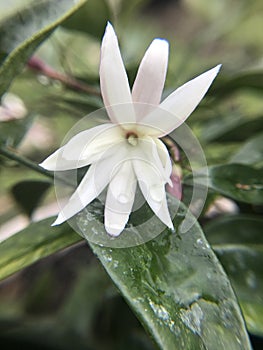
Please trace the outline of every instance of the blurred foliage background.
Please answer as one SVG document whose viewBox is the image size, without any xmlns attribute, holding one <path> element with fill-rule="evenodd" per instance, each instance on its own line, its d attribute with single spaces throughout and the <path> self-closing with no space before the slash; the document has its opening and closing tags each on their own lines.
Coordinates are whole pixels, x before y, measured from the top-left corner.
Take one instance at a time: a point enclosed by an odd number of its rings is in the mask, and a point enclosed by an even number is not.
<svg viewBox="0 0 263 350">
<path fill-rule="evenodd" d="M 255 238 L 253 245 L 262 243 L 262 198 L 263 132 L 262 128 L 263 50 L 263 3 L 259 0 L 172 0 L 168 1 L 146 0 L 90 0 L 61 24 L 35 52 L 36 61 L 30 61 L 13 81 L 9 91 L 22 98 L 28 112 L 24 118 L 0 123 L 0 139 L 2 144 L 16 150 L 37 164 L 58 147 L 69 129 L 83 116 L 102 106 L 99 94 L 99 82 L 98 71 L 101 39 L 108 19 L 113 23 L 117 31 L 124 60 L 132 83 L 142 56 L 153 38 L 158 37 L 168 38 L 170 45 L 170 58 L 165 90 L 166 94 L 193 77 L 218 64 L 223 63 L 222 70 L 205 99 L 187 122 L 199 139 L 211 167 L 239 164 L 235 167 L 212 170 L 217 173 L 217 179 L 225 179 L 227 169 L 238 186 L 231 191 L 226 180 L 212 184 L 207 203 L 207 207 L 201 220 L 208 239 L 218 248 L 219 256 L 222 241 L 229 242 L 230 235 L 237 226 L 249 228 L 245 230 L 246 240 L 251 230 Z M 7 278 L 0 285 L 0 344 L 8 348 L 51 349 L 155 349 L 154 345 L 147 335 L 85 243 L 81 242 L 69 248 L 44 259 Z M 56 213 L 55 197 L 51 179 L 0 155 L 0 240 L 4 239 L 13 233 L 22 229 L 32 220 L 37 221 Z M 258 320 L 256 325 L 251 321 L 249 325 L 255 348 L 263 334 L 262 255 L 260 255 L 251 278 L 257 278 L 257 286 L 243 291 L 244 301 L 248 293 L 254 293 Z M 1 24 L 25 5 L 30 6 L 34 2 L 28 0 L 0 1 L 0 35 L 3 39 L 6 34 Z M 225 225 L 225 213 L 231 216 L 229 225 Z M 241 233 L 237 241 L 240 246 L 243 242 Z M 243 183 L 254 188 L 241 188 Z M 231 274 L 226 260 L 224 267 Z M 250 305 L 244 303 L 244 310 L 246 306 L 249 314 Z M 232 281 L 234 287 L 239 286 L 238 281 Z M 5 58 L 1 51 L 0 60 Z M 262 183 L 255 188 L 255 183 Z"/>
</svg>

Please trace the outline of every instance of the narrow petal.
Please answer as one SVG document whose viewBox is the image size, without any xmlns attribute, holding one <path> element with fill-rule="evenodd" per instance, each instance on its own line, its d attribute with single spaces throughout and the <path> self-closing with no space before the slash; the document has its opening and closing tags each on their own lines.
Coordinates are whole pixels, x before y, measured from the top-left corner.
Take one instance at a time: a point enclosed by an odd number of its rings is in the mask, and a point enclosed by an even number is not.
<svg viewBox="0 0 263 350">
<path fill-rule="evenodd" d="M 144 197 L 153 211 L 159 218 L 162 222 L 170 228 L 173 229 L 173 226 L 168 209 L 165 190 L 165 184 L 163 180 L 160 176 L 159 170 L 151 164 L 145 162 L 140 160 L 133 160 L 133 164 L 136 176 L 138 180 L 140 188 Z"/>
<path fill-rule="evenodd" d="M 108 188 L 106 200 L 105 211 L 105 226 L 106 230 L 110 235 L 114 236 L 118 236 L 123 230 L 125 226 L 128 221 L 129 217 L 133 204 L 135 195 L 136 187 L 136 179 L 135 175 L 131 161 L 125 161 L 120 167 L 115 175 L 111 181 Z"/>
<path fill-rule="evenodd" d="M 172 171 L 172 164 L 170 156 L 168 151 L 166 147 L 162 141 L 156 138 L 157 139 L 153 139 L 157 147 L 158 154 L 163 166 L 165 172 L 165 176 L 166 178 L 170 178 Z M 172 186 L 172 183 L 170 183 L 170 186 Z"/>
<path fill-rule="evenodd" d="M 137 75 L 133 86 L 132 93 L 132 101 L 145 104 L 141 106 L 139 116 L 137 112 L 137 120 L 139 120 L 149 112 L 151 107 L 147 105 L 159 105 L 161 98 L 166 76 L 168 62 L 169 46 L 168 41 L 161 39 L 155 39 L 151 44 L 147 50 L 143 58 L 139 67 Z"/>
<path fill-rule="evenodd" d="M 121 55 L 119 48 L 117 37 L 111 24 L 108 22 L 102 42 L 101 49 L 100 72 L 100 83 L 103 100 L 109 116 L 112 122 L 121 124 L 122 123 L 130 123 L 135 122 L 135 115 L 132 106 L 132 99 L 128 79 Z M 128 104 L 130 107 L 126 114 L 120 115 L 114 106 L 120 104 Z"/>
<path fill-rule="evenodd" d="M 146 137 L 143 139 L 141 139 L 139 144 L 136 150 L 135 156 L 133 156 L 133 159 L 139 159 L 144 162 L 149 164 L 156 169 L 159 173 L 159 177 L 166 183 L 166 182 L 170 183 L 171 167 L 171 161 L 170 161 L 168 151 L 165 151 L 165 145 L 162 146 L 162 142 L 157 139 L 154 139 L 150 137 Z M 169 163 L 170 162 L 170 166 Z"/>
<path fill-rule="evenodd" d="M 160 137 L 169 133 L 182 124 L 194 110 L 202 99 L 218 73 L 221 66 L 220 64 L 212 69 L 191 80 L 180 87 L 172 93 L 162 102 L 158 108 L 141 120 L 141 124 L 152 127 L 151 135 Z"/>
<path fill-rule="evenodd" d="M 73 169 L 88 165 L 102 158 L 104 152 L 108 151 L 110 147 L 123 141 L 122 129 L 114 124 L 103 124 L 93 128 L 80 132 L 71 139 L 62 147 L 52 154 L 39 165 L 48 170 L 59 171 Z"/>
<path fill-rule="evenodd" d="M 115 168 L 119 166 L 123 161 L 126 157 L 126 151 L 123 147 L 119 152 L 117 146 L 110 151 L 107 157 L 96 163 L 91 165 L 87 173 L 84 177 L 76 190 L 73 194 L 64 208 L 62 209 L 53 225 L 57 225 L 67 220 L 76 214 L 84 208 L 99 195 L 108 184 L 112 177 L 115 172 Z"/>
</svg>

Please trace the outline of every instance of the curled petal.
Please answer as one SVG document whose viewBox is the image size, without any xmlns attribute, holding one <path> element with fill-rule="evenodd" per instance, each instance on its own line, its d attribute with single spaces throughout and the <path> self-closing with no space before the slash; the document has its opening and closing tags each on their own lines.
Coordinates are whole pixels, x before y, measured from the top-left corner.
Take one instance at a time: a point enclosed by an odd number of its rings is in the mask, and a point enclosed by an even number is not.
<svg viewBox="0 0 263 350">
<path fill-rule="evenodd" d="M 123 123 L 130 123 L 135 122 L 135 115 L 133 110 L 131 94 L 128 79 L 121 55 L 119 48 L 117 37 L 111 24 L 108 22 L 102 42 L 101 49 L 100 72 L 100 83 L 103 100 L 109 116 L 112 122 L 120 124 Z M 131 107 L 127 109 L 126 114 L 120 115 L 114 106 L 120 104 L 126 104 Z"/>
<path fill-rule="evenodd" d="M 161 39 L 155 39 L 151 44 L 147 50 L 143 58 L 139 67 L 137 75 L 133 87 L 132 92 L 132 96 L 133 102 L 137 102 L 142 104 L 139 110 L 139 114 L 137 113 L 137 120 L 139 120 L 144 116 L 150 112 L 151 106 L 148 105 L 159 105 L 161 98 L 166 76 L 168 62 L 169 46 L 168 41 Z"/>
<path fill-rule="evenodd" d="M 152 128 L 151 135 L 154 136 L 161 137 L 169 133 L 182 124 L 194 110 L 202 99 L 218 73 L 221 66 L 221 64 L 202 74 L 186 83 L 177 89 L 172 93 L 161 103 L 159 107 L 154 110 L 142 119 L 140 123 Z"/>
<path fill-rule="evenodd" d="M 164 170 L 166 179 L 167 178 L 169 178 L 172 172 L 172 164 L 170 156 L 168 151 L 166 147 L 161 140 L 157 139 L 153 139 L 157 147 L 157 151 L 160 159 L 162 163 Z M 170 183 L 170 186 L 172 186 L 172 183 Z"/>
<path fill-rule="evenodd" d="M 53 225 L 57 225 L 69 219 L 83 209 L 100 194 L 110 181 L 115 171 L 120 165 L 126 157 L 126 150 L 123 146 L 118 152 L 118 147 L 113 147 L 108 153 L 106 157 L 94 164 L 92 164 L 76 190 L 71 197 L 68 202 L 63 209 L 62 209 Z"/>
<path fill-rule="evenodd" d="M 144 162 L 149 164 L 159 172 L 159 176 L 165 184 L 166 182 L 170 183 L 171 166 L 171 162 L 167 150 L 165 152 L 165 147 L 159 139 L 154 139 L 150 137 L 146 137 L 140 140 L 140 144 L 136 151 L 136 157 Z M 170 166 L 169 164 L 170 161 Z"/>
<path fill-rule="evenodd" d="M 39 165 L 48 170 L 59 171 L 79 168 L 90 164 L 97 161 L 98 159 L 102 159 L 104 153 L 113 145 L 123 141 L 123 137 L 121 129 L 117 126 L 113 124 L 103 124 L 93 128 L 80 132 L 71 139 L 62 147 L 52 154 L 44 161 Z"/>
<path fill-rule="evenodd" d="M 173 229 L 173 226 L 168 209 L 165 190 L 165 184 L 158 170 L 151 164 L 145 162 L 141 160 L 133 160 L 133 164 L 136 176 L 138 180 L 140 188 L 144 197 L 155 214 L 165 225 L 172 229 Z"/>
<path fill-rule="evenodd" d="M 135 195 L 136 187 L 136 179 L 131 161 L 125 161 L 120 167 L 112 179 L 109 185 L 107 193 L 105 209 L 105 226 L 106 230 L 110 235 L 114 236 L 118 236 L 123 230 L 128 220 L 133 204 Z"/>
</svg>

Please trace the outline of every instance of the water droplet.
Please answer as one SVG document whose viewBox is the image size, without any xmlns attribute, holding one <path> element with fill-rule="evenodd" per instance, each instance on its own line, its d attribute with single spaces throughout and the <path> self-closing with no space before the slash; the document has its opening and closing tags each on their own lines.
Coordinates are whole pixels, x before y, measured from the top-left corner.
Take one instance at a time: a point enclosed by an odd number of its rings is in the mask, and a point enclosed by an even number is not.
<svg viewBox="0 0 263 350">
<path fill-rule="evenodd" d="M 125 194 L 120 194 L 118 197 L 118 201 L 123 204 L 125 204 L 129 202 L 129 197 Z"/>
<path fill-rule="evenodd" d="M 163 189 L 163 185 L 159 184 L 158 184 L 151 186 L 149 192 L 150 190 L 150 195 L 153 200 L 157 202 L 161 202 L 163 200 L 163 196 L 164 192 Z"/>
<path fill-rule="evenodd" d="M 195 333 L 199 335 L 201 334 L 201 331 L 202 321 L 204 317 L 203 311 L 202 310 L 200 306 L 196 303 L 193 303 L 190 308 L 186 310 L 181 310 L 181 319 L 185 325 Z"/>
</svg>

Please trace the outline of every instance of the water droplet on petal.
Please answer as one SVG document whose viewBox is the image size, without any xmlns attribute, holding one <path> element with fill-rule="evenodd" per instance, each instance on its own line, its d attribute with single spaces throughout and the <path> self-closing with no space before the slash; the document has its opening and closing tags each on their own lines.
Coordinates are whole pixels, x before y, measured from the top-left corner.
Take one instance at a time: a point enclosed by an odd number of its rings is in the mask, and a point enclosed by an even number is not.
<svg viewBox="0 0 263 350">
<path fill-rule="evenodd" d="M 125 204 L 129 202 L 129 197 L 125 194 L 121 194 L 117 196 L 119 197 L 117 198 L 120 203 Z"/>
<path fill-rule="evenodd" d="M 159 184 L 151 186 L 149 192 L 150 190 L 150 195 L 153 200 L 157 202 L 161 202 L 163 199 L 164 190 L 163 192 L 163 186 L 162 184 Z"/>
</svg>

